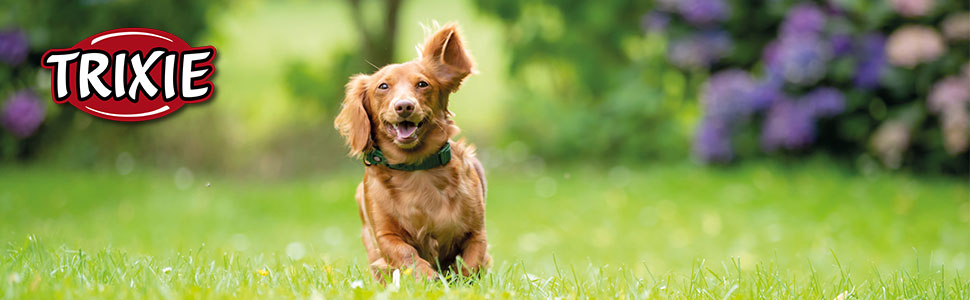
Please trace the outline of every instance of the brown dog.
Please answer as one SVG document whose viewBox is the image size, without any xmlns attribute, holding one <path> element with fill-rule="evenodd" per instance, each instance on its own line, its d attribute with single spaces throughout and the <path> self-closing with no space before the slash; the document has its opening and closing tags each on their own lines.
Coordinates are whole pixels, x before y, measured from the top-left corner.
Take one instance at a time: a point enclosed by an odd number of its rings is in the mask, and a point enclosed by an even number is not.
<svg viewBox="0 0 970 300">
<path fill-rule="evenodd" d="M 363 157 L 366 165 L 363 181 L 357 187 L 356 198 L 363 225 L 362 237 L 374 276 L 380 280 L 393 269 L 414 268 L 416 275 L 428 279 L 437 277 L 437 270 L 457 270 L 459 256 L 462 274 L 469 275 L 489 267 L 491 260 L 488 254 L 484 220 L 486 185 L 483 169 L 475 155 L 473 146 L 451 140 L 459 131 L 448 108 L 449 95 L 457 90 L 464 79 L 473 72 L 473 61 L 465 49 L 456 25 L 450 24 L 443 27 L 427 39 L 420 57 L 409 62 L 389 65 L 370 75 L 361 74 L 353 76 L 347 86 L 341 110 L 335 121 L 335 126 L 346 140 L 352 156 Z"/>
</svg>

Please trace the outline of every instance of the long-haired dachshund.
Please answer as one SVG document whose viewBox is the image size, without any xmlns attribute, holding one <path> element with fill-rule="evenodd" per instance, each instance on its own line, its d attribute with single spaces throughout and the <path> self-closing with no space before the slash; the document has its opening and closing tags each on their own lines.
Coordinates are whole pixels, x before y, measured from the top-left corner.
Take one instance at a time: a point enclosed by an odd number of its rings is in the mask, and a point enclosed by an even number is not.
<svg viewBox="0 0 970 300">
<path fill-rule="evenodd" d="M 415 270 L 415 275 L 428 279 L 437 277 L 439 270 L 459 271 L 466 275 L 477 274 L 491 265 L 485 229 L 485 208 L 486 182 L 482 165 L 475 156 L 474 147 L 463 142 L 450 140 L 459 133 L 448 107 L 449 97 L 473 71 L 474 65 L 455 24 L 447 24 L 427 39 L 419 57 L 406 63 L 388 65 L 369 75 L 359 74 L 350 78 L 341 110 L 335 121 L 335 127 L 346 140 L 351 156 L 363 158 L 365 167 L 363 181 L 357 186 L 356 197 L 362 222 L 362 237 L 373 275 L 379 280 L 395 269 Z"/>
</svg>

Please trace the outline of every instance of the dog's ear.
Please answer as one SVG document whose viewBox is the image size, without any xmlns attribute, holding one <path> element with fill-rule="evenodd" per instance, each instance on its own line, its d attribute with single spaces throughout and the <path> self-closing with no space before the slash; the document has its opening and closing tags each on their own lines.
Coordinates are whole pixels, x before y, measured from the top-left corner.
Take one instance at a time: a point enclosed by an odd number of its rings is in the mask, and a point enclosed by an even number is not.
<svg viewBox="0 0 970 300">
<path fill-rule="evenodd" d="M 426 63 L 430 65 L 440 83 L 447 89 L 451 91 L 456 91 L 466 76 L 474 72 L 474 63 L 470 55 L 466 49 L 463 41 L 459 33 L 457 24 L 451 23 L 444 26 L 426 40 L 422 53 L 422 60 Z"/>
<path fill-rule="evenodd" d="M 371 129 L 370 119 L 366 108 L 367 94 L 367 86 L 369 82 L 369 75 L 359 74 L 352 77 L 350 81 L 346 86 L 346 94 L 342 104 L 342 108 L 334 122 L 334 126 L 345 139 L 346 144 L 350 147 L 349 155 L 356 157 L 360 157 L 371 145 L 370 133 Z"/>
</svg>

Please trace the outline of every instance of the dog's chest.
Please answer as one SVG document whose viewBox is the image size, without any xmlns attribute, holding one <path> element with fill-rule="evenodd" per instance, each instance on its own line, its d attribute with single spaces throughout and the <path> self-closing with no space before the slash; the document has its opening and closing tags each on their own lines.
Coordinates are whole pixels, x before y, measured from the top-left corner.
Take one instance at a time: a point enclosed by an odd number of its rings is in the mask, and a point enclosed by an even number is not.
<svg viewBox="0 0 970 300">
<path fill-rule="evenodd" d="M 391 212 L 396 218 L 398 222 L 411 236 L 418 244 L 440 244 L 454 242 L 467 232 L 468 201 L 464 198 L 471 197 L 467 191 L 462 191 L 462 186 L 457 183 L 454 175 L 449 172 L 438 172 L 416 171 L 405 176 L 393 177 L 392 181 L 397 188 L 397 197 L 392 202 L 394 207 Z"/>
</svg>

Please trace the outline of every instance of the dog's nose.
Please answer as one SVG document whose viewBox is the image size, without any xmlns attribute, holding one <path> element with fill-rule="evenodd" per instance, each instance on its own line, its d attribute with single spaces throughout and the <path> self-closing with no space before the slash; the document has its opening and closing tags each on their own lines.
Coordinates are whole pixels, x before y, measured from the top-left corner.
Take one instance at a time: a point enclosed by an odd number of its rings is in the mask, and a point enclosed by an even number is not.
<svg viewBox="0 0 970 300">
<path fill-rule="evenodd" d="M 414 101 L 406 99 L 402 99 L 404 100 L 399 100 L 394 104 L 394 108 L 396 112 L 397 112 L 399 116 L 404 117 L 410 116 L 413 112 L 415 108 L 416 103 Z"/>
</svg>

